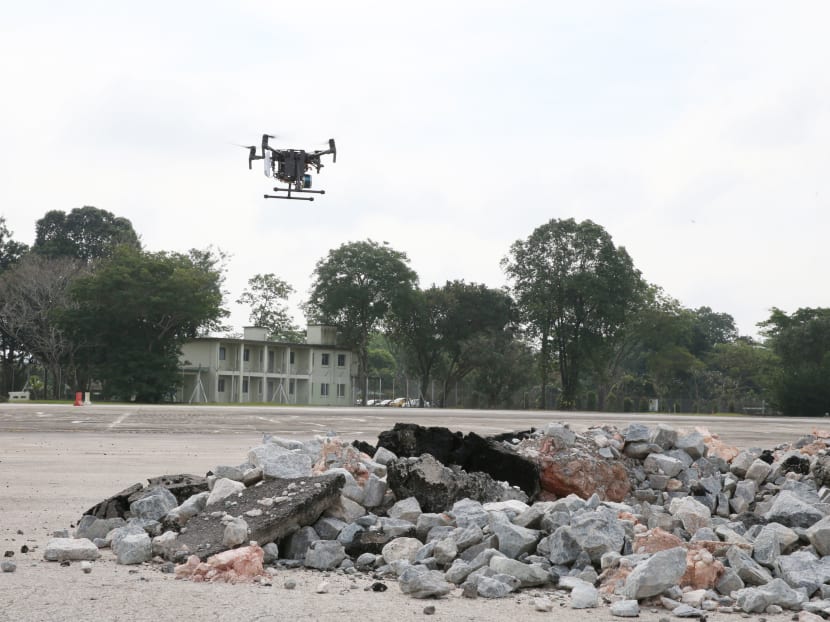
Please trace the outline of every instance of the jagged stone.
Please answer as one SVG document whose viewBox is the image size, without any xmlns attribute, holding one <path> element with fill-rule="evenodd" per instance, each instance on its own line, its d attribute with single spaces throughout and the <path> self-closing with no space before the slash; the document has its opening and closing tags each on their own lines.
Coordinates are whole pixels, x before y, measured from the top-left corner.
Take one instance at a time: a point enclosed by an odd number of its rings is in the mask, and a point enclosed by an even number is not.
<svg viewBox="0 0 830 622">
<path fill-rule="evenodd" d="M 150 560 L 153 555 L 153 547 L 151 539 L 147 533 L 142 532 L 140 533 L 130 533 L 119 539 L 113 547 L 113 551 L 116 555 L 117 564 L 130 565 L 140 564 Z"/>
<path fill-rule="evenodd" d="M 777 605 L 787 609 L 798 610 L 806 599 L 804 595 L 793 589 L 782 579 L 777 578 L 760 587 L 745 588 L 737 591 L 736 598 L 736 603 L 745 613 L 760 613 L 766 611 L 770 605 Z"/>
<path fill-rule="evenodd" d="M 260 515 L 245 518 L 250 530 L 250 538 L 260 544 L 276 541 L 301 527 L 314 523 L 324 511 L 339 499 L 344 480 L 343 475 L 304 478 L 296 480 L 267 480 L 256 486 L 241 491 L 235 499 L 234 513 L 239 515 L 254 509 L 263 510 Z M 187 531 L 179 536 L 171 549 L 165 552 L 166 558 L 175 560 L 194 554 L 204 559 L 223 550 L 222 539 L 224 528 L 221 518 L 213 515 L 210 503 L 203 513 L 189 522 Z"/>
<path fill-rule="evenodd" d="M 387 482 L 397 498 L 416 497 L 423 511 L 433 513 L 444 511 L 456 501 L 466 498 L 482 501 L 492 501 L 518 498 L 526 501 L 526 496 L 519 490 L 501 485 L 484 473 L 468 473 L 456 467 L 452 468 L 445 466 L 428 453 L 419 458 L 413 459 L 401 458 L 389 464 Z"/>
<path fill-rule="evenodd" d="M 569 535 L 574 539 L 581 550 L 588 554 L 592 564 L 599 564 L 603 554 L 610 552 L 621 552 L 625 538 L 625 531 L 614 511 L 608 508 L 600 508 L 593 512 L 586 512 L 576 516 L 572 519 Z"/>
<path fill-rule="evenodd" d="M 809 527 L 806 531 L 806 535 L 810 542 L 815 548 L 819 555 L 824 556 L 830 555 L 830 517 L 825 517 L 820 520 Z"/>
<path fill-rule="evenodd" d="M 422 545 L 420 541 L 414 538 L 397 538 L 388 542 L 382 549 L 381 553 L 386 562 L 389 563 L 400 560 L 405 560 L 411 563 L 414 562 L 418 552 Z"/>
<path fill-rule="evenodd" d="M 793 588 L 802 588 L 806 591 L 808 596 L 812 596 L 822 585 L 830 581 L 830 557 L 820 559 L 808 550 L 801 550 L 788 555 L 783 555 L 778 558 L 779 575 Z"/>
<path fill-rule="evenodd" d="M 776 522 L 789 527 L 799 527 L 808 528 L 823 518 L 825 514 L 804 500 L 792 490 L 782 490 L 775 498 L 770 508 L 763 516 L 768 522 Z"/>
<path fill-rule="evenodd" d="M 85 515 L 80 520 L 75 530 L 74 537 L 78 539 L 88 539 L 93 541 L 96 539 L 102 539 L 106 538 L 107 534 L 114 529 L 125 526 L 127 521 L 119 517 L 107 519 L 102 519 L 98 518 L 93 515 Z"/>
<path fill-rule="evenodd" d="M 498 550 L 508 557 L 514 559 L 525 553 L 534 551 L 541 537 L 538 531 L 520 527 L 509 522 L 504 514 L 494 512 L 491 514 L 490 529 L 498 537 Z"/>
<path fill-rule="evenodd" d="M 178 505 L 177 499 L 170 491 L 163 487 L 154 487 L 142 492 L 141 495 L 130 503 L 130 514 L 134 517 L 153 520 L 159 520 L 165 516 L 170 511 Z"/>
<path fill-rule="evenodd" d="M 416 566 L 410 566 L 397 578 L 402 592 L 414 598 L 439 598 L 449 593 L 452 589 L 453 585 L 445 580 L 443 574 L 439 571 L 422 569 Z"/>
<path fill-rule="evenodd" d="M 685 451 L 691 458 L 696 459 L 703 457 L 705 455 L 706 445 L 705 446 L 703 435 L 696 431 L 686 434 L 682 434 L 678 435 L 675 445 L 676 448 Z"/>
<path fill-rule="evenodd" d="M 732 546 L 727 553 L 727 558 L 731 567 L 746 585 L 753 586 L 764 585 L 773 579 L 768 570 L 763 567 L 751 558 L 748 553 L 742 550 L 737 546 Z"/>
<path fill-rule="evenodd" d="M 693 533 L 698 529 L 711 526 L 711 512 L 709 508 L 693 498 L 689 497 L 672 498 L 669 508 L 670 514 L 680 520 L 684 527 L 688 532 Z"/>
<path fill-rule="evenodd" d="M 234 495 L 237 495 L 247 488 L 243 483 L 233 480 L 223 478 L 215 480 L 205 505 L 214 505 Z"/>
<path fill-rule="evenodd" d="M 543 585 L 550 581 L 550 575 L 543 567 L 533 564 L 528 564 L 512 559 L 505 557 L 495 556 L 490 559 L 489 567 L 498 573 L 510 575 L 518 579 L 522 588 Z"/>
<path fill-rule="evenodd" d="M 309 455 L 301 453 L 289 453 L 276 454 L 260 464 L 264 478 L 269 479 L 292 479 L 312 476 L 312 459 Z"/>
<path fill-rule="evenodd" d="M 337 541 L 327 540 L 318 540 L 311 543 L 305 555 L 303 563 L 306 567 L 321 570 L 331 570 L 338 567 L 345 558 L 346 554 L 343 545 Z"/>
<path fill-rule="evenodd" d="M 572 588 L 570 598 L 571 598 L 570 605 L 572 609 L 581 609 L 598 607 L 599 601 L 599 592 L 594 586 L 586 582 L 581 582 Z"/>
<path fill-rule="evenodd" d="M 285 538 L 281 547 L 286 559 L 295 560 L 303 560 L 311 543 L 321 539 L 319 535 L 313 527 L 309 526 L 304 526 L 289 535 Z"/>
<path fill-rule="evenodd" d="M 611 604 L 610 611 L 612 616 L 621 617 L 639 617 L 640 609 L 638 601 L 632 599 L 630 600 L 620 600 Z"/>
<path fill-rule="evenodd" d="M 658 595 L 666 589 L 677 584 L 686 570 L 686 550 L 681 546 L 656 553 L 636 566 L 626 579 L 621 593 L 625 598 L 638 600 L 652 596 Z"/>
</svg>

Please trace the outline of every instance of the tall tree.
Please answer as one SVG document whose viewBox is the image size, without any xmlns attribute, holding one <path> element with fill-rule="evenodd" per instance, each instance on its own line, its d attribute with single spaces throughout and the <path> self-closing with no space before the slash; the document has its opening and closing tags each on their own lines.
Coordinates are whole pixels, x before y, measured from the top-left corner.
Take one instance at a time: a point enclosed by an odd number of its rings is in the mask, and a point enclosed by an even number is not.
<svg viewBox="0 0 830 622">
<path fill-rule="evenodd" d="M 72 257 L 87 263 L 97 259 L 105 258 L 112 255 L 116 247 L 126 245 L 136 249 L 140 248 L 139 239 L 128 219 L 116 216 L 110 212 L 91 206 L 72 209 L 68 214 L 59 210 L 48 211 L 36 224 L 36 238 L 33 248 L 35 252 L 51 257 Z"/>
<path fill-rule="evenodd" d="M 518 240 L 511 247 L 509 255 L 502 260 L 502 266 L 512 282 L 512 290 L 523 319 L 540 348 L 540 378 L 542 386 L 542 408 L 546 407 L 545 388 L 555 355 L 562 385 L 560 407 L 566 409 L 574 408 L 581 375 L 586 367 L 590 351 L 618 334 L 645 286 L 626 249 L 614 245 L 610 235 L 600 226 L 589 220 L 578 223 L 574 219 L 562 220 L 553 219 L 535 230 L 526 240 Z"/>
<path fill-rule="evenodd" d="M 769 344 L 780 359 L 781 367 L 773 385 L 777 403 L 786 416 L 819 416 L 830 412 L 830 325 L 830 308 L 801 308 L 790 315 L 777 308 L 773 308 L 769 319 L 759 324 L 762 328 Z"/>
<path fill-rule="evenodd" d="M 74 355 L 77 345 L 57 323 L 56 316 L 73 305 L 69 292 L 72 282 L 86 271 L 80 261 L 70 258 L 48 258 L 31 252 L 10 269 L 0 276 L 0 330 L 9 335 L 50 372 L 53 379 L 53 397 L 59 398 L 65 381 L 74 383 Z"/>
<path fill-rule="evenodd" d="M 287 297 L 295 291 L 292 286 L 272 273 L 255 275 L 248 280 L 248 286 L 236 302 L 250 307 L 249 320 L 256 326 L 267 328 L 271 339 L 295 341 L 299 338 L 299 330 L 290 317 L 286 303 Z"/>
<path fill-rule="evenodd" d="M 197 336 L 204 327 L 214 324 L 228 313 L 222 307 L 221 273 L 210 267 L 217 264 L 205 251 L 198 251 L 187 255 L 176 253 L 146 253 L 127 246 L 116 248 L 112 258 L 101 263 L 95 272 L 74 282 L 71 292 L 77 306 L 61 315 L 62 324 L 88 346 L 83 352 L 94 376 L 102 381 L 107 397 L 144 402 L 158 402 L 168 398 L 179 382 L 178 359 L 182 343 Z"/>
<path fill-rule="evenodd" d="M 0 396 L 16 389 L 16 377 L 21 377 L 22 363 L 24 353 L 19 342 L 3 328 L 0 323 Z M 24 244 L 13 240 L 13 232 L 9 230 L 4 216 L 0 215 L 0 277 L 26 254 L 28 247 Z"/>
<path fill-rule="evenodd" d="M 417 284 L 417 274 L 408 266 L 408 256 L 385 245 L 368 240 L 348 243 L 330 251 L 315 267 L 309 299 L 305 307 L 307 314 L 311 320 L 337 326 L 345 344 L 357 351 L 358 363 L 358 382 L 366 398 L 366 383 L 368 368 L 368 349 L 369 337 L 372 332 L 380 329 L 393 309 L 408 299 Z"/>
</svg>

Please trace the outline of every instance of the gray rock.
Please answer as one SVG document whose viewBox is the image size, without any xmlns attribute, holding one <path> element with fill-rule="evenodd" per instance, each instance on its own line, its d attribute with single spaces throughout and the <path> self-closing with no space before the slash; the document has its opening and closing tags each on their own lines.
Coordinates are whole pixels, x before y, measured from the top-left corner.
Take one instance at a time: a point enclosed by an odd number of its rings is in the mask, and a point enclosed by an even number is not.
<svg viewBox="0 0 830 622">
<path fill-rule="evenodd" d="M 674 447 L 678 438 L 678 433 L 672 426 L 660 423 L 651 432 L 649 438 L 650 442 L 659 446 L 665 450 L 669 450 Z"/>
<path fill-rule="evenodd" d="M 792 490 L 782 490 L 775 498 L 769 510 L 763 516 L 769 522 L 776 522 L 789 527 L 809 527 L 824 518 L 824 514 L 813 506 L 806 502 Z"/>
<path fill-rule="evenodd" d="M 774 579 L 764 586 L 740 589 L 736 593 L 736 603 L 745 613 L 757 613 L 764 612 L 771 605 L 777 605 L 787 609 L 798 610 L 806 599 L 803 594 L 793 589 L 782 579 Z"/>
<path fill-rule="evenodd" d="M 446 566 L 452 563 L 458 554 L 458 549 L 456 541 L 453 538 L 450 537 L 434 541 L 435 543 L 433 553 L 437 563 L 442 566 Z"/>
<path fill-rule="evenodd" d="M 391 462 L 397 460 L 398 456 L 391 451 L 383 447 L 378 447 L 373 457 L 374 461 L 385 466 Z"/>
<path fill-rule="evenodd" d="M 574 609 L 581 609 L 598 607 L 599 601 L 599 591 L 592 585 L 585 582 L 580 582 L 580 584 L 574 586 L 571 591 L 571 599 L 570 606 Z"/>
<path fill-rule="evenodd" d="M 226 548 L 232 548 L 249 541 L 250 530 L 246 521 L 241 517 L 237 517 L 227 521 L 225 527 L 222 538 L 222 545 Z"/>
<path fill-rule="evenodd" d="M 680 604 L 672 610 L 672 614 L 676 617 L 683 618 L 702 618 L 706 616 L 705 612 L 702 610 L 687 604 Z"/>
<path fill-rule="evenodd" d="M 386 517 L 382 517 L 378 519 L 378 526 L 381 531 L 394 537 L 400 537 L 404 536 L 409 537 L 416 535 L 416 526 L 411 522 L 406 520 Z"/>
<path fill-rule="evenodd" d="M 472 525 L 476 525 L 481 528 L 489 524 L 489 515 L 480 502 L 470 499 L 462 499 L 455 502 L 452 507 L 450 514 L 454 517 L 457 526 L 463 528 Z"/>
<path fill-rule="evenodd" d="M 154 520 L 160 520 L 179 504 L 175 497 L 170 491 L 163 487 L 156 487 L 148 490 L 138 499 L 137 499 L 130 504 L 130 512 L 133 517 Z"/>
<path fill-rule="evenodd" d="M 12 573 L 16 571 L 17 567 L 15 562 L 11 560 L 5 560 L 0 563 L 0 571 L 7 573 Z M 86 562 L 81 562 L 84 563 Z"/>
<path fill-rule="evenodd" d="M 529 587 L 543 585 L 550 581 L 550 576 L 546 569 L 538 565 L 532 564 L 526 564 L 522 562 L 504 557 L 496 556 L 490 559 L 489 567 L 498 573 L 509 575 L 515 577 L 519 582 L 519 587 Z"/>
<path fill-rule="evenodd" d="M 611 604 L 610 611 L 612 616 L 621 617 L 638 617 L 640 612 L 639 604 L 637 600 L 630 599 L 628 600 L 620 600 Z"/>
<path fill-rule="evenodd" d="M 274 542 L 265 544 L 263 547 L 262 546 L 264 555 L 263 562 L 265 564 L 273 564 L 278 560 L 279 556 L 279 552 L 278 545 Z"/>
<path fill-rule="evenodd" d="M 576 434 L 563 424 L 559 423 L 550 423 L 543 429 L 543 434 L 554 439 L 554 446 L 559 449 L 570 447 L 576 442 Z"/>
<path fill-rule="evenodd" d="M 417 523 L 419 517 L 422 513 L 421 507 L 418 501 L 415 497 L 409 497 L 396 502 L 387 512 L 388 517 L 405 520 L 413 524 Z"/>
<path fill-rule="evenodd" d="M 169 511 L 165 519 L 181 526 L 184 526 L 193 517 L 199 514 L 206 506 L 210 493 L 205 491 L 191 496 L 178 506 Z"/>
<path fill-rule="evenodd" d="M 830 517 L 826 517 L 811 525 L 806 531 L 806 535 L 810 542 L 815 548 L 819 555 L 824 556 L 830 555 Z"/>
<path fill-rule="evenodd" d="M 105 539 L 108 533 L 113 529 L 125 526 L 127 522 L 122 518 L 118 518 L 103 519 L 90 515 L 85 515 L 80 520 L 75 531 L 74 538 L 94 540 L 97 538 Z"/>
<path fill-rule="evenodd" d="M 129 565 L 134 565 L 143 563 L 150 560 L 153 555 L 153 548 L 151 539 L 147 533 L 131 533 L 118 540 L 116 545 L 113 546 L 113 551 L 116 555 L 116 560 L 118 564 Z"/>
<path fill-rule="evenodd" d="M 639 423 L 631 423 L 621 432 L 626 443 L 649 441 L 651 436 L 651 433 L 648 427 Z"/>
<path fill-rule="evenodd" d="M 689 434 L 679 435 L 675 443 L 675 447 L 688 453 L 691 458 L 696 459 L 703 457 L 706 451 L 706 448 L 702 434 L 698 432 L 693 432 Z"/>
<path fill-rule="evenodd" d="M 582 550 L 579 544 L 573 534 L 570 526 L 564 526 L 559 528 L 551 535 L 541 541 L 538 546 L 538 550 L 541 555 L 548 551 L 548 557 L 553 564 L 558 565 L 570 565 L 575 561 Z"/>
<path fill-rule="evenodd" d="M 736 546 L 732 546 L 727 552 L 727 558 L 731 567 L 738 575 L 745 584 L 751 586 L 756 586 L 765 584 L 772 580 L 772 577 L 768 570 L 763 567 L 754 560 L 745 552 Z"/>
<path fill-rule="evenodd" d="M 760 459 L 756 459 L 751 464 L 747 470 L 745 476 L 745 480 L 750 480 L 755 482 L 760 486 L 766 479 L 772 470 L 772 466 L 766 462 Z"/>
<path fill-rule="evenodd" d="M 680 521 L 687 532 L 694 533 L 698 529 L 711 526 L 711 513 L 710 509 L 698 501 L 691 497 L 676 497 L 671 500 L 669 507 L 669 513 Z"/>
<path fill-rule="evenodd" d="M 409 566 L 398 578 L 398 582 L 403 593 L 415 598 L 437 598 L 446 595 L 452 590 L 453 586 L 444 579 L 443 573 L 436 570 L 423 570 L 416 566 Z"/>
<path fill-rule="evenodd" d="M 55 538 L 48 542 L 44 551 L 44 559 L 48 561 L 82 561 L 86 560 L 91 561 L 99 558 L 101 554 L 97 546 L 91 541 L 87 539 Z"/>
<path fill-rule="evenodd" d="M 455 529 L 450 535 L 455 539 L 458 552 L 464 551 L 477 544 L 481 543 L 484 539 L 484 534 L 481 528 L 476 524 L 471 524 L 466 527 Z"/>
<path fill-rule="evenodd" d="M 313 462 L 311 456 L 303 453 L 293 453 L 289 452 L 272 456 L 259 465 L 262 469 L 264 479 L 293 479 L 311 476 Z"/>
<path fill-rule="evenodd" d="M 606 507 L 601 507 L 593 512 L 586 512 L 573 517 L 569 530 L 569 534 L 576 542 L 580 549 L 588 554 L 593 564 L 600 564 L 602 555 L 608 552 L 621 552 L 625 539 L 625 531 L 614 510 Z M 551 562 L 556 563 L 551 557 Z"/>
<path fill-rule="evenodd" d="M 324 516 L 317 520 L 317 521 L 313 526 L 320 539 L 327 540 L 335 540 L 347 523 L 337 518 L 330 516 Z"/>
<path fill-rule="evenodd" d="M 364 494 L 363 505 L 368 508 L 374 508 L 380 506 L 383 502 L 386 493 L 388 489 L 386 481 L 371 473 L 364 485 Z"/>
<path fill-rule="evenodd" d="M 684 469 L 685 465 L 681 460 L 661 453 L 652 453 L 643 461 L 643 466 L 647 473 L 658 473 L 666 475 L 668 477 L 675 477 Z"/>
<path fill-rule="evenodd" d="M 493 512 L 490 526 L 491 530 L 498 538 L 498 550 L 506 556 L 514 559 L 525 553 L 534 551 L 541 537 L 540 532 L 515 525 L 509 522 L 505 515 L 497 512 Z"/>
<path fill-rule="evenodd" d="M 321 570 L 331 570 L 337 568 L 346 556 L 345 550 L 342 544 L 336 541 L 326 540 L 319 540 L 311 543 L 305 555 L 304 564 L 306 567 Z"/>
<path fill-rule="evenodd" d="M 745 587 L 743 580 L 739 576 L 732 568 L 726 568 L 724 572 L 715 587 L 720 594 L 728 596 L 733 592 L 741 589 Z"/>
<path fill-rule="evenodd" d="M 372 553 L 362 553 L 355 561 L 355 567 L 361 570 L 368 570 L 374 567 L 376 563 L 378 556 Z"/>
<path fill-rule="evenodd" d="M 777 568 L 777 562 L 781 552 L 781 546 L 779 533 L 776 529 L 765 526 L 758 534 L 753 543 L 752 557 L 760 564 L 773 570 Z"/>
<path fill-rule="evenodd" d="M 238 495 L 246 488 L 244 484 L 240 482 L 224 478 L 215 480 L 206 503 L 206 507 L 210 505 L 217 504 L 234 495 Z"/>
<path fill-rule="evenodd" d="M 337 519 L 345 523 L 352 523 L 366 514 L 365 508 L 353 500 L 343 495 L 341 495 L 338 501 L 332 504 L 325 510 L 324 515 Z"/>
<path fill-rule="evenodd" d="M 806 590 L 808 596 L 812 596 L 822 585 L 830 581 L 830 558 L 818 558 L 808 550 L 801 550 L 788 555 L 783 555 L 778 558 L 779 575 L 793 588 L 802 588 Z"/>
<path fill-rule="evenodd" d="M 444 513 L 422 513 L 418 518 L 416 522 L 416 536 L 420 539 L 425 541 L 431 529 L 438 526 L 447 527 L 452 524 L 452 520 Z"/>
<path fill-rule="evenodd" d="M 321 540 L 315 529 L 310 526 L 305 526 L 288 536 L 285 540 L 283 546 L 283 554 L 286 559 L 297 560 L 303 560 L 312 542 Z"/>
<path fill-rule="evenodd" d="M 681 546 L 658 552 L 636 566 L 626 579 L 621 594 L 628 599 L 640 599 L 658 595 L 666 589 L 677 584 L 680 579 L 686 571 L 686 549 Z"/>
<path fill-rule="evenodd" d="M 503 598 L 515 590 L 510 583 L 505 582 L 493 577 L 482 576 L 477 579 L 476 586 L 478 595 L 484 598 Z"/>
<path fill-rule="evenodd" d="M 384 546 L 381 553 L 385 561 L 389 563 L 400 560 L 405 560 L 411 563 L 415 561 L 418 552 L 423 545 L 420 541 L 414 538 L 398 538 L 391 541 Z"/>
</svg>

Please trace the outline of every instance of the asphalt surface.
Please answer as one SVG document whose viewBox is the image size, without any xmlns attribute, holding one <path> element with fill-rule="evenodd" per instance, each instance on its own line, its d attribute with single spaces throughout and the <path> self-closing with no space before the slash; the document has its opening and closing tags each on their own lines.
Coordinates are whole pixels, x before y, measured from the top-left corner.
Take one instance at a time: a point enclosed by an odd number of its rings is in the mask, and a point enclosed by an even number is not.
<svg viewBox="0 0 830 622">
<path fill-rule="evenodd" d="M 170 405 L 122 405 L 96 404 L 81 406 L 28 403 L 0 404 L 0 434 L 41 433 L 208 435 L 246 435 L 267 433 L 301 439 L 332 431 L 345 438 L 375 441 L 379 432 L 393 427 L 396 422 L 412 422 L 427 426 L 443 426 L 463 432 L 474 431 L 483 435 L 530 429 L 554 421 L 567 422 L 578 432 L 593 426 L 610 425 L 621 428 L 633 422 L 655 425 L 661 421 L 683 430 L 703 425 L 726 442 L 742 448 L 753 447 L 771 448 L 781 443 L 794 441 L 817 429 L 830 429 L 830 419 L 741 416 L 722 416 L 576 412 L 390 408 L 384 407 L 327 408 L 309 407 Z"/>
</svg>

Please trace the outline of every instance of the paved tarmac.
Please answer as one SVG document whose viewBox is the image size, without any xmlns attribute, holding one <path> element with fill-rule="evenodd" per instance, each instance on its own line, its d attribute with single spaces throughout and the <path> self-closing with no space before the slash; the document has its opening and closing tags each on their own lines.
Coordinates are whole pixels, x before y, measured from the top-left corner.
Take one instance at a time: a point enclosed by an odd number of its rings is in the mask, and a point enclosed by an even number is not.
<svg viewBox="0 0 830 622">
<path fill-rule="evenodd" d="M 567 422 L 578 432 L 597 425 L 624 427 L 633 421 L 653 425 L 662 421 L 682 430 L 702 426 L 719 435 L 724 441 L 742 448 L 755 446 L 767 448 L 803 437 L 816 428 L 830 429 L 830 420 L 819 418 L 794 418 L 743 416 L 671 415 L 666 414 L 440 409 L 424 409 L 373 407 L 293 407 L 189 405 L 113 405 L 100 403 L 84 406 L 28 403 L 0 404 L 0 434 L 18 433 L 149 434 L 182 435 L 247 435 L 267 433 L 282 436 L 304 439 L 332 430 L 345 438 L 374 442 L 379 432 L 392 428 L 396 422 L 412 422 L 427 426 L 443 426 L 463 432 L 474 431 L 481 434 L 494 434 L 542 426 L 551 421 Z"/>
</svg>

